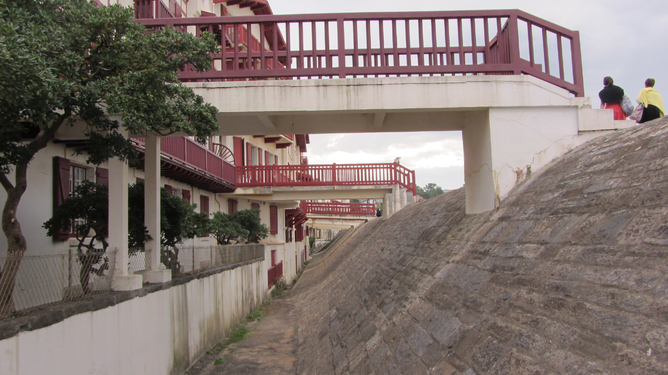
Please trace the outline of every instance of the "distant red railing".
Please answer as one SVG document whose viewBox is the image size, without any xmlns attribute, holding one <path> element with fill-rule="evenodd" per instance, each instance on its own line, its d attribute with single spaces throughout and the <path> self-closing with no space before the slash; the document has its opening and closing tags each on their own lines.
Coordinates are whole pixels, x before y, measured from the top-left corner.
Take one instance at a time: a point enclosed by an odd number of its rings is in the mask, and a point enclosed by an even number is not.
<svg viewBox="0 0 668 375">
<path fill-rule="evenodd" d="M 375 204 L 359 203 L 324 202 L 315 202 L 303 201 L 302 209 L 308 214 L 337 215 L 373 216 L 376 216 L 376 209 Z"/>
<path fill-rule="evenodd" d="M 193 140 L 186 137 L 161 137 L 161 153 L 168 156 L 173 159 L 219 178 L 227 182 L 234 183 L 236 171 L 236 167 Z M 133 138 L 138 144 L 143 146 L 144 142 L 144 138 Z"/>
<path fill-rule="evenodd" d="M 344 164 L 322 165 L 282 165 L 248 166 L 237 166 L 236 183 L 237 187 L 253 187 L 270 186 L 274 187 L 285 186 L 340 186 L 363 185 L 393 185 L 397 184 L 416 194 L 415 171 L 410 170 L 397 163 L 384 163 L 380 164 Z"/>
<path fill-rule="evenodd" d="M 268 273 L 268 287 L 270 288 L 274 285 L 276 281 L 283 277 L 283 263 L 282 261 L 277 264 L 269 268 Z"/>
<path fill-rule="evenodd" d="M 579 33 L 562 27 L 519 10 L 480 10 L 466 11 L 337 14 L 266 15 L 236 17 L 214 17 L 159 19 L 142 19 L 138 21 L 149 27 L 171 26 L 199 35 L 204 30 L 225 30 L 231 45 L 238 46 L 241 39 L 258 38 L 258 45 L 269 48 L 223 49 L 215 55 L 214 69 L 203 73 L 186 70 L 181 73 L 180 80 L 192 80 L 306 78 L 330 78 L 429 75 L 531 75 L 563 88 L 577 96 L 584 96 L 582 66 Z M 246 36 L 240 36 L 237 25 L 243 25 Z M 251 30 L 259 31 L 251 36 Z"/>
</svg>

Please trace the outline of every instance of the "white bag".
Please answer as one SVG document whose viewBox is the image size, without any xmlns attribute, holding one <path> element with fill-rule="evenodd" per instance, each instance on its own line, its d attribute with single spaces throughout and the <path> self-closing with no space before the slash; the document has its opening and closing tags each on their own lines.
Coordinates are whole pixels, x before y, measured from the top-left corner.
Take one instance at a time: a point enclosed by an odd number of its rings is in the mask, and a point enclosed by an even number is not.
<svg viewBox="0 0 668 375">
<path fill-rule="evenodd" d="M 643 103 L 639 103 L 632 113 L 628 118 L 630 120 L 634 120 L 638 123 L 640 123 L 643 113 L 644 109 L 644 105 Z"/>
<path fill-rule="evenodd" d="M 620 102 L 622 110 L 625 116 L 631 116 L 634 111 L 634 106 L 629 96 L 625 95 L 624 94 L 623 99 L 621 103 Z"/>
</svg>

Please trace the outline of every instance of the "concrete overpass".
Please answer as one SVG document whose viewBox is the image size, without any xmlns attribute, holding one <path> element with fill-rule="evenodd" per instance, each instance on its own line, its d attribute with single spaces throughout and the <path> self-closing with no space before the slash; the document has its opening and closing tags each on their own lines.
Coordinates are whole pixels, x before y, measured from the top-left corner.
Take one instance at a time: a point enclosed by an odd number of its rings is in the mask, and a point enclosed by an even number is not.
<svg viewBox="0 0 668 375">
<path fill-rule="evenodd" d="M 566 90 L 531 76 L 451 76 L 364 78 L 327 80 L 212 82 L 186 83 L 221 111 L 217 115 L 220 126 L 220 135 L 322 134 L 331 133 L 432 131 L 463 131 L 467 213 L 480 213 L 494 209 L 513 187 L 557 157 L 606 131 L 633 126 L 632 121 L 613 121 L 612 111 L 591 109 L 591 99 L 573 96 Z M 319 198 L 310 188 L 308 199 L 350 198 L 344 195 L 331 196 L 329 190 Z M 266 195 L 291 194 L 276 188 L 267 188 Z"/>
</svg>

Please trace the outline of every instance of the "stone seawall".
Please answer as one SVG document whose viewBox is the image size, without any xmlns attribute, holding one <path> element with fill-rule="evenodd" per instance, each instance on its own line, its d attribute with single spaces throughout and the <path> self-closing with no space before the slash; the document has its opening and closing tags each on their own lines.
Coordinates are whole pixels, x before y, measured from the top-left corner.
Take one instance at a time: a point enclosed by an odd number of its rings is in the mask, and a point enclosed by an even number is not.
<svg viewBox="0 0 668 375">
<path fill-rule="evenodd" d="M 668 117 L 654 122 L 598 138 L 566 154 L 513 191 L 497 210 L 486 214 L 466 215 L 463 189 L 406 208 L 385 221 L 377 221 L 360 228 L 351 239 L 324 255 L 307 269 L 294 291 L 299 323 L 299 374 L 308 374 L 588 374 L 668 374 Z"/>
</svg>

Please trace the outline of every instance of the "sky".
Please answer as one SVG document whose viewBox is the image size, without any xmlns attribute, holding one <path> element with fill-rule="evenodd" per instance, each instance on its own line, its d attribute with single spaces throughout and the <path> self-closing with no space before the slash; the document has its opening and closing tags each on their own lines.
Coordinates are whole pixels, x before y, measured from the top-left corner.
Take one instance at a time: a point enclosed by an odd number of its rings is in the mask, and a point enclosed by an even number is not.
<svg viewBox="0 0 668 375">
<path fill-rule="evenodd" d="M 407 1 L 393 0 L 348 0 L 326 1 L 268 0 L 275 14 L 384 12 L 405 11 L 438 11 L 492 9 L 518 9 L 572 30 L 578 30 L 580 34 L 585 86 L 585 96 L 590 97 L 595 108 L 599 106 L 598 92 L 602 89 L 603 76 L 612 76 L 616 83 L 634 100 L 644 85 L 645 78 L 656 78 L 655 88 L 668 99 L 668 50 L 665 46 L 668 38 L 668 0 L 647 0 L 639 2 L 631 2 L 627 0 L 560 0 L 556 1 L 534 0 L 470 0 L 466 1 L 434 0 Z M 381 133 L 372 135 L 350 134 L 311 135 L 307 154 L 310 164 L 391 162 L 400 156 L 401 164 L 416 171 L 417 185 L 423 186 L 429 183 L 435 183 L 445 189 L 455 189 L 464 185 L 463 152 L 460 132 L 432 132 L 428 133 Z"/>
</svg>

